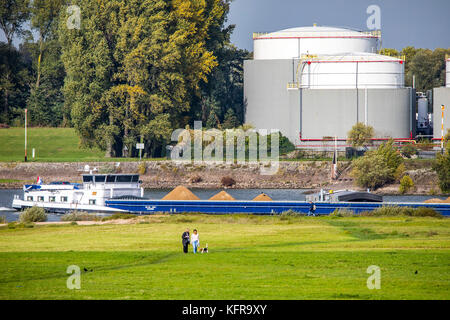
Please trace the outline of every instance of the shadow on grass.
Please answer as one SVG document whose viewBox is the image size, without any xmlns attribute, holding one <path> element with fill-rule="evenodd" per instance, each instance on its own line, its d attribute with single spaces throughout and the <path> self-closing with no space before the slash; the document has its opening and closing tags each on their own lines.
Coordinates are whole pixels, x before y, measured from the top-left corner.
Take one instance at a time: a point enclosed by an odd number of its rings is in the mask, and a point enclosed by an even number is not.
<svg viewBox="0 0 450 320">
<path fill-rule="evenodd" d="M 356 239 L 361 241 L 368 240 L 376 240 L 390 238 L 406 238 L 410 235 L 403 233 L 399 233 L 395 231 L 391 233 L 378 233 L 373 230 L 369 228 L 361 227 L 358 223 L 354 222 L 344 221 L 339 221 L 333 220 L 335 221 L 328 221 L 328 224 L 334 227 L 337 227 L 344 231 L 344 233 L 348 234 Z"/>
<path fill-rule="evenodd" d="M 149 261 L 145 261 L 134 263 L 122 264 L 106 266 L 96 266 L 95 264 L 90 266 L 85 263 L 80 263 L 78 264 L 81 270 L 81 275 L 97 271 L 111 271 L 125 269 L 135 267 L 139 267 L 153 265 L 165 262 L 175 257 L 184 254 L 182 253 L 171 253 L 156 257 L 155 257 Z M 57 272 L 59 273 L 55 273 L 46 275 L 39 277 L 26 278 L 5 280 L 0 280 L 0 284 L 12 283 L 17 282 L 26 281 L 45 280 L 63 278 L 67 278 L 69 275 L 66 273 Z M 143 256 L 138 261 L 149 257 Z M 72 253 L 77 253 L 76 251 Z"/>
</svg>

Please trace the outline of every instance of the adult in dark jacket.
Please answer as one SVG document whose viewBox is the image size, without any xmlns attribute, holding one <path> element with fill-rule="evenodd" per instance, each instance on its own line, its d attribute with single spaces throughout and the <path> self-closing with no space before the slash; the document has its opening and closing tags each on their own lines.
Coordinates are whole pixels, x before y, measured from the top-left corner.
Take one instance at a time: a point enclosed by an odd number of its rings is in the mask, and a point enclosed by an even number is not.
<svg viewBox="0 0 450 320">
<path fill-rule="evenodd" d="M 188 253 L 188 247 L 190 240 L 190 238 L 189 229 L 185 229 L 187 230 L 182 234 L 182 239 L 183 251 L 184 253 Z"/>
</svg>

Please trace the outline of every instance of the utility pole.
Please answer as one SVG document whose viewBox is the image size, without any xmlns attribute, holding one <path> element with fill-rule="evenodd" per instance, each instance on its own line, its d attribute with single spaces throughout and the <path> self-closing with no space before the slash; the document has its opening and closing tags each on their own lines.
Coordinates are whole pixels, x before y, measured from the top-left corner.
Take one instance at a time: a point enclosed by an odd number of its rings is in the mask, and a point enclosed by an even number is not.
<svg viewBox="0 0 450 320">
<path fill-rule="evenodd" d="M 443 155 L 444 151 L 444 114 L 445 106 L 443 105 L 441 105 L 442 114 L 441 121 L 441 152 Z"/>
<path fill-rule="evenodd" d="M 24 161 L 27 162 L 27 109 L 25 109 L 25 154 Z"/>
</svg>

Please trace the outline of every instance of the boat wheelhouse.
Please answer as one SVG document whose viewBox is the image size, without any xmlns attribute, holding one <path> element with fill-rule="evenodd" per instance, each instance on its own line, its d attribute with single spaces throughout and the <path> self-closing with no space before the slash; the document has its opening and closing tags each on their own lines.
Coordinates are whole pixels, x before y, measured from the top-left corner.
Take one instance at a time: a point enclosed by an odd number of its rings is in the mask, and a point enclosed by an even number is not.
<svg viewBox="0 0 450 320">
<path fill-rule="evenodd" d="M 54 182 L 47 184 L 41 184 L 25 185 L 23 188 L 23 200 L 19 195 L 15 195 L 12 206 L 16 209 L 23 209 L 35 206 L 41 207 L 50 212 L 63 213 L 77 210 L 82 211 L 109 212 L 122 212 L 123 210 L 111 208 L 105 205 L 106 201 L 112 199 L 121 199 L 125 198 L 142 199 L 144 193 L 138 174 L 82 174 L 82 183 L 58 182 Z"/>
</svg>

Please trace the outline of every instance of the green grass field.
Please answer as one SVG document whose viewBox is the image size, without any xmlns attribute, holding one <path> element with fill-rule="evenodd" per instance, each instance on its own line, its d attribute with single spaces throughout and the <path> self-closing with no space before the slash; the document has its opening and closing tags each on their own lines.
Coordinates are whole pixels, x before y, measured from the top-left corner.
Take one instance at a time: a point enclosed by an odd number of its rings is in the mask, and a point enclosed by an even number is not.
<svg viewBox="0 0 450 320">
<path fill-rule="evenodd" d="M 450 299 L 450 219 L 406 217 L 351 217 L 347 218 L 327 217 L 308 217 L 175 215 L 146 217 L 139 223 L 124 225 L 97 225 L 91 226 L 69 225 L 9 229 L 3 226 L 0 231 L 0 299 Z M 186 227 L 198 229 L 202 244 L 209 243 L 210 254 L 182 254 L 181 234 Z M 70 290 L 65 286 L 69 275 L 65 272 L 69 265 L 77 265 L 82 269 L 80 290 Z M 381 267 L 381 290 L 368 290 L 366 283 L 369 275 L 365 272 L 370 264 Z"/>
<path fill-rule="evenodd" d="M 36 156 L 34 161 L 96 161 L 104 158 L 104 152 L 98 150 L 82 149 L 79 146 L 79 139 L 73 128 L 28 128 L 28 157 L 29 161 L 33 161 L 32 156 L 32 149 L 35 148 Z M 8 129 L 0 129 L 0 161 L 24 161 L 24 128 L 10 128 Z"/>
<path fill-rule="evenodd" d="M 28 137 L 28 161 L 48 162 L 111 161 L 138 161 L 138 158 L 105 158 L 105 152 L 97 149 L 80 148 L 80 140 L 73 128 L 29 128 L 27 133 Z M 5 162 L 20 161 L 24 161 L 24 128 L 10 128 L 8 129 L 0 129 L 0 161 Z M 35 159 L 32 158 L 32 149 L 35 148 Z"/>
</svg>

